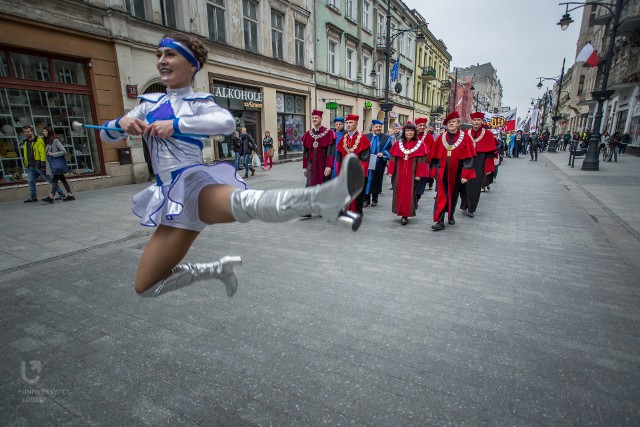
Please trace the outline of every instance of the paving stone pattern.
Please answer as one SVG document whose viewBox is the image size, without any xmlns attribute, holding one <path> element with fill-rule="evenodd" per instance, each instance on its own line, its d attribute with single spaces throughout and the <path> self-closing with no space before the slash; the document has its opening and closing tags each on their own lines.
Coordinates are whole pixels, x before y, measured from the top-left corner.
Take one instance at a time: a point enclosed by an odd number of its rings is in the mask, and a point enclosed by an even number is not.
<svg viewBox="0 0 640 427">
<path fill-rule="evenodd" d="M 358 234 L 329 225 L 319 218 L 279 224 L 226 224 L 206 228 L 186 258 L 191 261 L 206 261 L 230 254 L 243 255 L 243 265 L 237 271 L 241 288 L 230 300 L 219 282 L 200 283 L 157 299 L 140 299 L 133 292 L 132 281 L 138 260 L 151 230 L 140 228 L 129 210 L 130 197 L 143 186 L 127 186 L 78 194 L 75 202 L 43 206 L 3 203 L 3 252 L 0 257 L 0 425 L 244 425 L 499 426 L 575 425 L 630 426 L 640 425 L 640 301 L 637 269 L 618 256 L 612 242 L 561 183 L 562 165 L 548 155 L 535 162 L 507 158 L 491 191 L 482 195 L 475 219 L 456 214 L 457 224 L 439 233 L 430 232 L 433 192 L 426 192 L 417 215 L 404 228 L 392 211 L 387 182 L 378 207 L 365 209 L 365 220 Z M 303 185 L 300 163 L 289 163 L 265 172 L 259 170 L 248 184 L 260 188 Z M 31 360 L 39 363 L 40 371 L 32 370 Z"/>
</svg>

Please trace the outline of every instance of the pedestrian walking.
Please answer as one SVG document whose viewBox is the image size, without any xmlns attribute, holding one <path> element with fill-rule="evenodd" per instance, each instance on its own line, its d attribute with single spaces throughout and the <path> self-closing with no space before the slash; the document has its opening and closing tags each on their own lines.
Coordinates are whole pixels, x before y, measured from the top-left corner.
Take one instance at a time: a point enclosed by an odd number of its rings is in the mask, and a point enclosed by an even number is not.
<svg viewBox="0 0 640 427">
<path fill-rule="evenodd" d="M 257 145 L 255 141 L 251 135 L 247 131 L 246 127 L 242 127 L 240 132 L 240 136 L 242 147 L 242 154 L 245 173 L 243 177 L 248 178 L 249 171 L 251 171 L 251 176 L 254 176 L 255 172 L 255 168 L 253 166 L 253 159 L 252 159 L 254 151 L 257 149 Z"/>
<path fill-rule="evenodd" d="M 417 118 L 415 121 L 417 132 L 417 137 L 419 141 L 424 144 L 427 148 L 428 153 L 434 141 L 433 135 L 426 130 L 427 118 Z M 427 185 L 430 191 L 433 187 L 433 178 L 428 176 L 424 177 L 420 177 L 419 181 L 416 187 L 415 194 L 416 192 L 416 208 L 422 196 L 427 189 Z"/>
<path fill-rule="evenodd" d="M 365 136 L 370 140 L 371 148 L 369 165 L 369 170 L 365 186 L 364 199 L 364 207 L 370 206 L 375 207 L 378 205 L 379 195 L 382 191 L 382 185 L 387 163 L 390 157 L 389 151 L 392 139 L 391 136 L 383 134 L 383 122 L 376 120 L 372 120 L 372 132 Z"/>
<path fill-rule="evenodd" d="M 401 225 L 407 225 L 408 218 L 416 215 L 417 202 L 416 195 L 416 187 L 420 179 L 429 176 L 428 157 L 428 146 L 424 139 L 417 139 L 417 128 L 412 124 L 406 124 L 401 137 L 389 150 L 391 158 L 388 169 L 388 173 L 391 177 L 393 184 L 392 212 L 401 217 Z"/>
<path fill-rule="evenodd" d="M 530 161 L 537 161 L 538 159 L 538 153 L 540 145 L 540 139 L 536 132 L 531 133 L 530 144 L 530 157 L 531 157 Z"/>
<path fill-rule="evenodd" d="M 345 118 L 345 125 L 346 131 L 338 145 L 336 152 L 336 156 L 339 173 L 340 175 L 340 165 L 348 154 L 355 154 L 360 161 L 365 178 L 365 180 L 368 174 L 368 166 L 370 159 L 370 141 L 366 136 L 357 130 L 359 119 L 359 115 L 351 114 Z M 363 215 L 364 195 L 364 181 L 363 187 L 359 196 L 353 200 L 351 204 L 348 206 L 348 210 L 359 215 Z"/>
<path fill-rule="evenodd" d="M 254 219 L 270 222 L 283 222 L 309 213 L 320 214 L 330 223 L 345 222 L 357 229 L 359 217 L 355 215 L 346 216 L 341 214 L 342 208 L 360 194 L 364 181 L 361 165 L 353 155 L 344 159 L 341 177 L 327 184 L 310 188 L 301 188 L 282 190 L 249 190 L 232 166 L 226 163 L 203 164 L 201 139 L 174 135 L 177 131 L 199 135 L 228 135 L 235 130 L 235 121 L 230 112 L 217 105 L 210 93 L 194 92 L 191 87 L 195 75 L 207 61 L 207 49 L 197 38 L 177 33 L 164 36 L 156 51 L 156 65 L 162 82 L 167 88 L 167 93 L 141 94 L 142 102 L 124 116 L 107 123 L 106 127 L 120 127 L 122 131 L 102 130 L 100 136 L 104 142 L 117 142 L 129 135 L 142 135 L 148 145 L 157 182 L 134 196 L 134 213 L 141 218 L 141 225 L 157 227 L 144 249 L 135 277 L 135 291 L 143 297 L 155 297 L 207 279 L 219 279 L 224 283 L 228 297 L 234 295 L 238 284 L 233 268 L 242 263 L 239 256 L 226 256 L 217 261 L 201 263 L 180 263 L 194 241 L 206 225 L 236 221 L 244 223 Z"/>
<path fill-rule="evenodd" d="M 302 138 L 303 152 L 302 162 L 303 174 L 306 179 L 306 185 L 311 186 L 318 185 L 331 179 L 331 172 L 334 167 L 335 162 L 335 134 L 332 129 L 322 125 L 323 110 L 313 110 L 311 114 L 312 128 L 305 133 Z"/>
<path fill-rule="evenodd" d="M 461 200 L 460 208 L 463 213 L 472 218 L 474 217 L 479 203 L 480 197 L 483 187 L 485 175 L 494 172 L 494 154 L 496 149 L 495 138 L 493 134 L 484 125 L 484 113 L 479 111 L 471 114 L 472 124 L 472 128 L 467 131 L 468 136 L 472 140 L 475 149 L 476 155 L 473 165 L 475 172 L 475 178 L 462 185 L 460 196 Z"/>
<path fill-rule="evenodd" d="M 263 163 L 262 170 L 271 170 L 273 166 L 274 146 L 273 140 L 271 136 L 269 131 L 265 131 L 265 136 L 263 140 Z M 267 168 L 267 164 L 270 166 Z"/>
<path fill-rule="evenodd" d="M 71 201 L 75 200 L 72 190 L 64 174 L 69 171 L 66 161 L 65 156 L 67 152 L 60 140 L 51 127 L 47 127 L 42 130 L 45 143 L 45 150 L 47 158 L 46 167 L 46 174 L 52 176 L 52 187 L 49 195 L 41 200 L 50 204 L 54 203 L 54 196 L 59 188 L 58 182 L 62 183 L 67 193 L 66 197 L 61 200 L 66 201 Z"/>
<path fill-rule="evenodd" d="M 237 129 L 233 134 L 232 139 L 233 149 L 234 153 L 236 170 L 241 170 L 242 150 L 242 141 L 240 137 L 240 133 Z"/>
<path fill-rule="evenodd" d="M 447 127 L 447 131 L 435 140 L 430 155 L 430 171 L 437 167 L 437 187 L 433 218 L 435 223 L 432 227 L 432 231 L 440 231 L 445 229 L 444 221 L 446 212 L 448 216 L 448 223 L 451 225 L 455 224 L 454 214 L 462 184 L 475 177 L 475 171 L 473 165 L 476 153 L 473 145 L 473 141 L 469 135 L 460 129 L 460 114 L 456 110 L 447 116 L 443 122 Z"/>
<path fill-rule="evenodd" d="M 38 202 L 36 186 L 37 179 L 41 177 L 46 180 L 49 184 L 53 183 L 52 178 L 46 174 L 46 152 L 43 138 L 34 134 L 33 127 L 29 125 L 22 126 L 22 131 L 25 137 L 22 144 L 24 166 L 26 170 L 29 193 L 29 198 L 23 201 L 26 203 Z M 57 187 L 58 196 L 57 200 L 63 200 L 65 196 L 61 189 Z"/>
</svg>

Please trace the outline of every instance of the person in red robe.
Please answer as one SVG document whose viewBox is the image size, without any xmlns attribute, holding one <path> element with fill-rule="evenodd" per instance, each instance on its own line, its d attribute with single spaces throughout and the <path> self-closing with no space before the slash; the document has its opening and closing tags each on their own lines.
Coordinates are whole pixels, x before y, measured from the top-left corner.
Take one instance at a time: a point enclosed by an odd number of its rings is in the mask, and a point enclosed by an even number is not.
<svg viewBox="0 0 640 427">
<path fill-rule="evenodd" d="M 358 123 L 359 119 L 358 115 L 350 114 L 345 119 L 345 132 L 337 145 L 336 154 L 336 168 L 339 174 L 341 162 L 348 154 L 352 153 L 356 155 L 360 161 L 366 178 L 368 174 L 368 167 L 370 156 L 370 142 L 366 136 L 357 130 Z M 348 207 L 348 211 L 354 212 L 361 215 L 363 214 L 364 196 L 364 184 L 361 194 L 352 201 Z"/>
<path fill-rule="evenodd" d="M 319 110 L 313 110 L 311 116 L 312 128 L 304 134 L 302 138 L 303 150 L 303 173 L 307 180 L 307 186 L 315 186 L 331 179 L 332 170 L 334 166 L 335 147 L 334 142 L 336 137 L 333 130 L 322 126 L 322 121 L 323 111 Z"/>
<path fill-rule="evenodd" d="M 408 218 L 416 215 L 417 202 L 416 189 L 420 180 L 429 176 L 428 155 L 428 147 L 426 142 L 417 138 L 417 127 L 408 123 L 403 130 L 402 137 L 394 144 L 389 152 L 391 157 L 388 167 L 388 173 L 391 177 L 393 185 L 393 191 L 392 212 L 401 217 L 401 223 L 404 227 L 408 222 Z"/>
<path fill-rule="evenodd" d="M 470 135 L 459 129 L 460 123 L 460 114 L 455 110 L 445 118 L 444 123 L 447 127 L 447 131 L 435 139 L 430 155 L 430 166 L 432 170 L 436 169 L 437 187 L 433 218 L 435 223 L 432 227 L 433 231 L 445 230 L 444 219 L 446 211 L 448 215 L 448 223 L 451 225 L 455 224 L 454 214 L 462 184 L 476 177 L 473 166 L 476 153 Z"/>
<path fill-rule="evenodd" d="M 481 190 L 484 185 L 485 175 L 491 173 L 495 170 L 494 163 L 494 155 L 496 150 L 494 134 L 484 126 L 484 113 L 480 112 L 475 112 L 470 115 L 474 127 L 466 132 L 472 140 L 476 151 L 476 159 L 474 162 L 474 167 L 476 178 L 471 180 L 463 185 L 463 191 L 461 191 L 461 203 L 460 208 L 468 217 L 473 218 L 479 202 Z"/>
<path fill-rule="evenodd" d="M 426 131 L 427 118 L 417 118 L 415 122 L 417 133 L 417 139 L 426 145 L 428 153 L 434 141 L 433 135 Z M 433 185 L 433 179 L 428 176 L 426 177 L 421 177 L 416 188 L 416 202 L 418 202 L 424 193 L 428 185 L 429 190 L 431 190 Z"/>
</svg>

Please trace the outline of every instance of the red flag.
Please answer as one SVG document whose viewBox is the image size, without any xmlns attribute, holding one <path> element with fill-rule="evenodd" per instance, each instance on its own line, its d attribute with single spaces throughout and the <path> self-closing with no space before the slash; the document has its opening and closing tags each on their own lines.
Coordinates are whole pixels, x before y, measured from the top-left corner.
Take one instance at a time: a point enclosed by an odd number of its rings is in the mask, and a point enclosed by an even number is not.
<svg viewBox="0 0 640 427">
<path fill-rule="evenodd" d="M 595 50 L 591 44 L 587 42 L 576 58 L 576 62 L 583 62 L 587 65 L 593 67 L 597 66 L 599 59 L 597 54 Z"/>
</svg>

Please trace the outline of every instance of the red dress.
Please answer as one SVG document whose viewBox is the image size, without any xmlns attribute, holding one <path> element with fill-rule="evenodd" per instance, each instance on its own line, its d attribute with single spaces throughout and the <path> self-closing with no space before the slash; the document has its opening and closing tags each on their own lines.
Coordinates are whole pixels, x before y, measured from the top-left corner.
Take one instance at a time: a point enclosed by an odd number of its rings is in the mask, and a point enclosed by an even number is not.
<svg viewBox="0 0 640 427">
<path fill-rule="evenodd" d="M 391 156 L 388 168 L 388 174 L 392 175 L 393 191 L 392 212 L 402 217 L 411 217 L 415 216 L 416 208 L 416 187 L 419 181 L 414 180 L 416 177 L 423 178 L 429 177 L 428 154 L 428 144 L 423 140 L 414 139 L 406 142 L 401 140 L 396 142 L 389 151 Z"/>
</svg>

